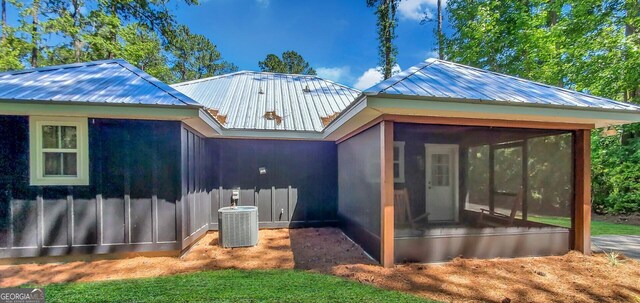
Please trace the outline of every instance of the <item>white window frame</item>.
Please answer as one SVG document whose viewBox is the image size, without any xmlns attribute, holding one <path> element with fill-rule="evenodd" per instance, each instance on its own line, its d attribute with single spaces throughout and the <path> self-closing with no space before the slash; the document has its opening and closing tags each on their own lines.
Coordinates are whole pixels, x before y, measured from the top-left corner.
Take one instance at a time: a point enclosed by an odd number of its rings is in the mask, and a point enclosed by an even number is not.
<svg viewBox="0 0 640 303">
<path fill-rule="evenodd" d="M 405 181 L 405 142 L 403 141 L 394 141 L 394 149 L 397 148 L 398 150 L 398 157 L 397 161 L 394 154 L 393 161 L 394 165 L 394 167 L 397 163 L 399 168 L 398 171 L 399 176 L 394 176 L 394 183 L 404 183 Z"/>
<path fill-rule="evenodd" d="M 87 117 L 61 117 L 39 116 L 29 116 L 29 123 L 30 149 L 30 185 L 43 186 L 89 185 L 89 161 L 88 138 L 88 121 Z M 44 176 L 44 160 L 42 143 L 43 141 L 43 135 L 42 126 L 46 125 L 61 126 L 76 126 L 77 170 L 77 176 Z"/>
</svg>

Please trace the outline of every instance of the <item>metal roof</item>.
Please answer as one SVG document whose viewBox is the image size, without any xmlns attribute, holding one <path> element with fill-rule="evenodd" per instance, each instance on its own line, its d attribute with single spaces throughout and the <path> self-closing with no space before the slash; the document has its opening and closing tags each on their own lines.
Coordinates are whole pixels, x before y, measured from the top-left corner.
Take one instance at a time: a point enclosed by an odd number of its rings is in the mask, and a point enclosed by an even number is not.
<svg viewBox="0 0 640 303">
<path fill-rule="evenodd" d="M 360 91 L 314 76 L 306 75 L 269 73 L 264 72 L 241 71 L 234 73 L 171 85 L 176 89 L 214 111 L 225 128 L 232 129 L 306 131 L 321 132 L 329 121 L 356 99 L 360 95 Z M 281 119 L 273 119 L 266 114 L 273 111 Z"/>
<path fill-rule="evenodd" d="M 374 95 L 381 94 L 432 97 L 437 98 L 476 101 L 492 101 L 541 105 L 619 110 L 640 110 L 640 106 L 599 97 L 510 76 L 437 59 L 429 59 L 424 62 L 414 66 L 364 91 L 365 95 Z"/>
<path fill-rule="evenodd" d="M 41 68 L 0 73 L 0 100 L 23 101 L 56 101 L 102 103 L 115 104 L 144 104 L 186 106 L 201 106 L 196 102 L 167 85 L 123 60 L 118 59 L 47 67 Z"/>
</svg>

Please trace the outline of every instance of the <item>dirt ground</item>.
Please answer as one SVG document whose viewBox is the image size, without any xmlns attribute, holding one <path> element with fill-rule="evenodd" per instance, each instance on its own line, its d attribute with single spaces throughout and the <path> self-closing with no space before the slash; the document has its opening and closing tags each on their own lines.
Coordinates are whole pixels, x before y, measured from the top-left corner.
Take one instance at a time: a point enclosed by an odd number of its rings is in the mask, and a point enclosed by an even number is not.
<svg viewBox="0 0 640 303">
<path fill-rule="evenodd" d="M 12 265 L 0 266 L 0 287 L 10 287 L 27 283 L 42 285 L 52 283 L 72 281 L 89 281 L 161 276 L 187 272 L 228 268 L 247 269 L 295 268 L 331 274 L 389 289 L 395 289 L 442 301 L 465 302 L 585 302 L 640 302 L 640 261 L 622 259 L 618 265 L 612 266 L 603 254 L 587 257 L 575 253 L 554 257 L 480 260 L 458 259 L 442 264 L 420 264 L 400 265 L 388 270 L 377 266 L 364 252 L 337 229 L 331 228 L 261 230 L 259 246 L 249 248 L 224 249 L 217 246 L 217 233 L 209 233 L 180 258 L 166 257 L 138 257 L 127 259 L 61 263 Z"/>
</svg>

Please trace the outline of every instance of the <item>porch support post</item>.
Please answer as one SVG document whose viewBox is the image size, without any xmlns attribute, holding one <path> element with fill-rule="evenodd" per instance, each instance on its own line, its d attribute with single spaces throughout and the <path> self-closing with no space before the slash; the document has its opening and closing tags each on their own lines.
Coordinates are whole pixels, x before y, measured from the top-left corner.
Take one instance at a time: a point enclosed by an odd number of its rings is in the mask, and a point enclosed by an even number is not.
<svg viewBox="0 0 640 303">
<path fill-rule="evenodd" d="M 394 125 L 392 121 L 382 121 L 380 125 L 381 132 L 380 135 L 381 148 L 380 152 L 381 174 L 380 184 L 381 188 L 381 216 L 380 261 L 382 266 L 388 268 L 394 266 L 394 185 L 393 162 L 393 150 L 394 152 L 393 141 Z"/>
<path fill-rule="evenodd" d="M 528 153 L 528 139 L 524 139 L 522 145 L 522 175 L 522 206 L 521 204 L 522 210 L 522 219 L 527 221 L 528 215 L 528 199 L 529 195 L 528 188 L 529 181 L 528 162 L 529 158 Z"/>
<path fill-rule="evenodd" d="M 590 140 L 591 130 L 578 130 L 575 132 L 574 147 L 574 168 L 575 172 L 574 185 L 574 204 L 573 233 L 574 237 L 573 241 L 574 249 L 581 252 L 586 255 L 591 255 L 591 249 L 590 228 L 591 220 L 591 157 Z"/>
<path fill-rule="evenodd" d="M 495 207 L 495 149 L 493 144 L 490 144 L 489 147 L 489 209 L 492 214 L 493 214 Z"/>
</svg>

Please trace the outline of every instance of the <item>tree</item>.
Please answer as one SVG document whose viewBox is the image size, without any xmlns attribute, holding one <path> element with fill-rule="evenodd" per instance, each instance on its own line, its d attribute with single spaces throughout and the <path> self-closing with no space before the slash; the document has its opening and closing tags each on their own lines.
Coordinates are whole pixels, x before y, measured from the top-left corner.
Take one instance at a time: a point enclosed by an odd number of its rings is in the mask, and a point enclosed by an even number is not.
<svg viewBox="0 0 640 303">
<path fill-rule="evenodd" d="M 83 39 L 83 35 L 86 34 L 87 27 L 89 19 L 81 12 L 85 5 L 85 1 L 81 0 L 71 0 L 70 3 L 66 0 L 45 0 L 46 12 L 48 17 L 47 26 L 49 32 L 57 34 L 63 40 L 57 45 L 53 45 L 47 56 L 49 64 L 57 64 L 75 62 L 80 62 L 86 60 L 86 51 L 85 47 L 86 43 Z"/>
<path fill-rule="evenodd" d="M 395 30 L 397 23 L 396 13 L 398 4 L 400 0 L 367 0 L 367 7 L 376 7 L 377 25 L 379 47 L 380 65 L 382 68 L 383 79 L 387 79 L 391 77 L 393 72 L 393 68 L 397 63 L 397 48 L 393 42 L 396 37 Z"/>
<path fill-rule="evenodd" d="M 172 57 L 171 62 L 171 69 L 175 81 L 181 82 L 213 76 L 230 72 L 237 70 L 237 66 L 222 60 L 221 55 L 216 46 L 208 39 L 205 36 L 191 33 L 188 27 L 181 25 L 172 31 L 167 48 Z"/>
<path fill-rule="evenodd" d="M 9 25 L 6 18 L 7 3 L 20 11 L 23 5 L 19 2 L 11 0 L 7 1 L 3 0 L 0 4 L 1 10 L 2 10 L 0 24 L 2 27 L 0 42 L 0 71 L 13 70 L 24 68 L 22 61 L 25 56 L 28 49 L 28 43 L 23 39 L 17 36 L 16 35 L 16 28 Z"/>
<path fill-rule="evenodd" d="M 447 7 L 448 19 L 454 34 L 445 38 L 445 51 L 449 59 L 458 62 L 539 81 L 552 85 L 578 90 L 613 99 L 640 103 L 640 25 L 640 3 L 636 0 L 527 0 L 523 1 L 449 0 Z M 601 130 L 594 131 L 592 138 L 592 153 L 593 195 L 594 209 L 600 212 L 629 212 L 640 211 L 640 181 L 640 123 L 615 128 L 617 134 L 604 136 Z"/>
<path fill-rule="evenodd" d="M 0 33 L 0 42 L 4 42 L 6 38 L 7 24 L 6 5 L 6 0 L 1 0 L 0 3 L 1 16 L 0 19 L 0 26 L 2 27 L 2 31 Z"/>
<path fill-rule="evenodd" d="M 445 58 L 444 53 L 444 35 L 442 26 L 443 26 L 442 4 L 442 0 L 437 0 L 436 24 L 436 28 L 434 31 L 437 41 L 437 45 L 438 57 L 441 61 Z M 426 12 L 423 18 L 420 23 L 422 25 L 433 21 L 432 16 L 430 12 Z"/>
<path fill-rule="evenodd" d="M 116 16 L 100 9 L 89 12 L 88 19 L 89 27 L 86 33 L 83 34 L 83 40 L 87 43 L 88 59 L 91 60 L 95 60 L 114 59 L 121 46 L 118 40 L 118 34 L 122 26 L 122 21 Z"/>
<path fill-rule="evenodd" d="M 264 60 L 257 63 L 262 71 L 278 73 L 299 74 L 316 75 L 316 71 L 310 65 L 300 54 L 291 50 L 282 53 L 281 58 L 274 54 L 268 54 Z"/>
<path fill-rule="evenodd" d="M 162 43 L 156 32 L 152 31 L 143 24 L 136 23 L 132 23 L 120 30 L 120 36 L 122 48 L 118 51 L 116 55 L 162 81 L 171 82 L 173 79 L 170 68 L 166 65 L 167 59 L 162 50 Z"/>
<path fill-rule="evenodd" d="M 42 33 L 40 27 L 39 17 L 41 13 L 41 0 L 33 0 L 32 5 L 27 11 L 31 18 L 31 23 L 30 27 L 28 31 L 31 38 L 30 45 L 31 50 L 30 57 L 30 65 L 35 68 L 38 67 L 38 62 L 40 50 L 41 45 L 40 44 L 42 39 L 41 36 Z"/>
<path fill-rule="evenodd" d="M 438 51 L 439 59 L 443 60 L 444 58 L 444 49 L 443 51 L 444 37 L 442 27 L 443 20 L 442 13 L 442 0 L 437 0 L 437 33 L 438 47 Z"/>
<path fill-rule="evenodd" d="M 174 16 L 170 13 L 168 6 L 171 0 L 33 0 L 27 3 L 16 0 L 0 0 L 1 16 L 0 23 L 2 27 L 0 43 L 0 70 L 18 69 L 30 64 L 33 67 L 86 61 L 122 58 L 164 81 L 170 82 L 177 79 L 188 80 L 237 70 L 236 66 L 223 60 L 215 45 L 204 36 L 191 34 L 186 26 L 177 26 Z M 19 26 L 13 28 L 6 18 L 8 10 L 15 9 L 19 17 Z M 197 4 L 197 0 L 179 0 L 189 5 Z"/>
<path fill-rule="evenodd" d="M 16 70 L 24 68 L 22 60 L 26 55 L 29 48 L 29 44 L 25 41 L 18 37 L 16 37 L 12 29 L 7 29 L 4 34 L 3 39 L 0 40 L 0 71 L 12 70 Z"/>
</svg>

